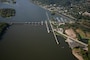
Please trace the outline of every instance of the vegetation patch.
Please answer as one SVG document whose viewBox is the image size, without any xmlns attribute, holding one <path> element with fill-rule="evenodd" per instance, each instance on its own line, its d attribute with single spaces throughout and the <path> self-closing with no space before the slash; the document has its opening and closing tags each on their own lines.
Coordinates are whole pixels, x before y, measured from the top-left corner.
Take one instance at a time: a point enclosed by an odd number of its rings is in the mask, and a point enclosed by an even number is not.
<svg viewBox="0 0 90 60">
<path fill-rule="evenodd" d="M 85 60 L 89 60 L 89 57 L 88 52 L 82 49 L 80 50 L 82 51 L 80 51 L 84 59 Z"/>
<path fill-rule="evenodd" d="M 9 27 L 9 24 L 5 23 L 0 23 L 0 40 L 7 27 Z"/>
<path fill-rule="evenodd" d="M 79 29 L 76 29 L 76 32 L 80 34 L 79 35 L 82 37 L 80 38 L 86 38 L 86 35 L 83 30 Z"/>
<path fill-rule="evenodd" d="M 53 11 L 52 10 L 51 15 L 55 15 L 55 11 Z"/>
<path fill-rule="evenodd" d="M 8 8 L 3 8 L 5 9 L 0 9 L 0 16 L 4 18 L 6 18 L 10 17 L 15 16 L 16 11 L 14 10 L 16 9 Z"/>
<path fill-rule="evenodd" d="M 16 0 L 0 0 L 1 3 L 4 3 L 5 2 L 10 4 L 12 2 L 14 5 L 16 2 Z"/>
<path fill-rule="evenodd" d="M 82 20 L 80 24 L 89 29 L 90 29 L 90 19 L 88 20 Z"/>
</svg>

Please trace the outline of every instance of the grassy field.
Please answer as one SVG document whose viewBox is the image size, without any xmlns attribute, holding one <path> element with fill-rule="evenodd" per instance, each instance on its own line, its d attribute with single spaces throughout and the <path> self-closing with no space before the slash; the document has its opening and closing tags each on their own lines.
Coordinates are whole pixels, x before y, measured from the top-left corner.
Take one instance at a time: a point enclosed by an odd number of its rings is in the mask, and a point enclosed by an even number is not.
<svg viewBox="0 0 90 60">
<path fill-rule="evenodd" d="M 84 32 L 84 31 L 80 29 L 76 29 L 76 32 L 80 34 L 81 38 L 86 38 L 90 39 L 90 32 Z"/>
<path fill-rule="evenodd" d="M 79 33 L 82 38 L 85 38 L 85 33 L 80 29 L 76 29 L 76 32 Z"/>
</svg>

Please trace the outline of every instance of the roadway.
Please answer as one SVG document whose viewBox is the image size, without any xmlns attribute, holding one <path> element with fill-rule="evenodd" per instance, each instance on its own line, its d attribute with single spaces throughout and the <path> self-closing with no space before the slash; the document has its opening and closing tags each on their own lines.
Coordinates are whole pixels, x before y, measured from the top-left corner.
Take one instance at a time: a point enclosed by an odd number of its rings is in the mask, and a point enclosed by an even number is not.
<svg viewBox="0 0 90 60">
<path fill-rule="evenodd" d="M 69 39 L 81 44 L 85 46 L 88 46 L 88 44 L 86 44 L 78 40 L 71 37 L 64 34 L 59 31 L 55 31 L 68 38 L 69 38 Z"/>
</svg>

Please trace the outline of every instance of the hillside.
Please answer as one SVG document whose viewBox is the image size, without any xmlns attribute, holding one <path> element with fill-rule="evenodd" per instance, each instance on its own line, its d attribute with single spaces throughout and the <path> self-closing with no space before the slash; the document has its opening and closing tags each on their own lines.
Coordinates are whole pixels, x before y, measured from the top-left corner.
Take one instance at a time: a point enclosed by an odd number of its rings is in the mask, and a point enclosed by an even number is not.
<svg viewBox="0 0 90 60">
<path fill-rule="evenodd" d="M 78 7 L 80 8 L 81 6 L 81 10 L 86 11 L 86 9 L 89 13 L 90 11 L 90 1 L 88 0 L 31 0 L 33 1 L 37 1 L 42 3 L 43 4 L 49 4 L 47 5 L 53 4 L 57 4 L 55 5 L 65 7 L 69 9 L 75 7 L 79 8 Z"/>
<path fill-rule="evenodd" d="M 45 4 L 55 4 L 64 6 L 68 6 L 72 4 L 76 4 L 81 3 L 86 1 L 82 0 L 32 0 L 34 1 L 38 1 Z"/>
</svg>

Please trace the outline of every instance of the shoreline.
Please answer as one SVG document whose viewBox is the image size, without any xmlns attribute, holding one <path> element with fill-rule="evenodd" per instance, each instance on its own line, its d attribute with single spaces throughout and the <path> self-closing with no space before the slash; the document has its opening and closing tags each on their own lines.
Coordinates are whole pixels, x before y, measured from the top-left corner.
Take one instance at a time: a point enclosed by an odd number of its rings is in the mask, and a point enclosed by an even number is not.
<svg viewBox="0 0 90 60">
<path fill-rule="evenodd" d="M 72 51 L 72 54 L 79 60 L 84 60 L 82 56 L 80 54 L 78 50 L 77 52 L 74 48 Z"/>
<path fill-rule="evenodd" d="M 55 11 L 55 14 L 61 15 L 71 19 L 76 20 L 73 16 L 65 14 L 66 13 L 60 13 L 57 11 Z M 50 12 L 54 11 L 52 10 L 49 8 L 49 10 L 46 6 L 42 6 L 42 3 L 40 6 L 39 3 L 36 3 L 32 1 L 33 4 L 37 5 L 42 8 L 49 11 Z"/>
<path fill-rule="evenodd" d="M 0 34 L 0 39 L 1 41 L 2 37 L 6 31 L 7 29 L 7 27 L 8 29 L 10 25 L 7 23 L 0 23 L 2 25 L 4 26 L 0 27 L 0 31 L 1 29 Z M 3 25 L 3 24 L 4 24 L 5 25 Z"/>
<path fill-rule="evenodd" d="M 73 51 L 75 50 L 70 47 L 72 51 L 72 53 L 76 58 L 80 60 L 84 60 L 83 57 L 75 53 L 77 52 Z M 50 10 L 38 4 L 34 3 L 35 4 L 42 8 L 51 12 Z M 55 14 L 62 15 L 71 19 L 76 20 L 66 15 L 57 13 L 56 11 Z"/>
</svg>

